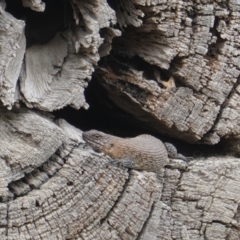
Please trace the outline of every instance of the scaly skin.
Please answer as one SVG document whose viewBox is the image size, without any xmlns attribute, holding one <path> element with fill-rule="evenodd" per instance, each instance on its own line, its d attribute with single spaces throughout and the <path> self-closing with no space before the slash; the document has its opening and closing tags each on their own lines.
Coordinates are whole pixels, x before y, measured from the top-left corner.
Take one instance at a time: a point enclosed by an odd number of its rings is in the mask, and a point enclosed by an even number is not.
<svg viewBox="0 0 240 240">
<path fill-rule="evenodd" d="M 166 148 L 168 153 L 168 157 L 172 159 L 180 159 L 185 161 L 188 162 L 194 158 L 190 157 L 186 157 L 181 154 L 178 153 L 176 148 L 173 144 L 166 142 L 164 144 Z"/>
<path fill-rule="evenodd" d="M 97 151 L 102 152 L 121 163 L 123 166 L 139 170 L 144 170 L 154 172 L 161 172 L 161 171 L 165 165 L 169 164 L 168 154 L 163 142 L 152 136 L 144 134 L 133 138 L 122 138 L 114 136 L 95 130 L 91 130 L 83 133 L 83 139 Z"/>
</svg>

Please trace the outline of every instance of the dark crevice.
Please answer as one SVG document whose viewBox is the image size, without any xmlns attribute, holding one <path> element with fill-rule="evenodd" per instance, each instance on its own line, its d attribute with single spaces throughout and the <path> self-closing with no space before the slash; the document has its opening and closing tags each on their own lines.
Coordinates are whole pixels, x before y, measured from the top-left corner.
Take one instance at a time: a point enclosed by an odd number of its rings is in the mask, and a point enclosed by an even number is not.
<svg viewBox="0 0 240 240">
<path fill-rule="evenodd" d="M 73 18 L 72 9 L 69 1 L 65 0 L 42 0 L 46 5 L 44 12 L 36 12 L 29 8 L 23 6 L 21 0 L 6 0 L 6 11 L 12 14 L 15 18 L 19 19 L 24 20 L 26 25 L 25 29 L 25 33 L 27 44 L 27 48 L 34 44 L 45 44 L 54 37 L 57 32 L 62 31 L 66 29 L 73 24 Z"/>
<path fill-rule="evenodd" d="M 7 219 L 6 217 L 7 222 L 6 231 L 6 235 L 8 238 L 9 233 L 8 235 L 8 230 L 11 229 L 7 226 L 9 226 L 9 218 L 10 220 L 9 211 L 9 204 L 7 204 L 7 217 L 6 215 Z M 0 202 L 1 202 L 1 201 L 0 200 Z"/>
<path fill-rule="evenodd" d="M 37 199 L 35 202 L 35 206 L 38 207 L 40 206 L 39 201 Z"/>
<path fill-rule="evenodd" d="M 64 109 L 53 112 L 54 116 L 57 118 L 62 118 L 74 126 L 84 131 L 87 131 L 91 129 L 95 129 L 106 133 L 121 137 L 134 137 L 141 134 L 149 134 L 158 138 L 165 142 L 172 142 L 177 148 L 179 153 L 189 156 L 199 157 L 200 156 L 206 156 L 221 155 L 222 149 L 218 145 L 214 146 L 209 146 L 202 144 L 195 145 L 193 149 L 191 144 L 180 141 L 159 133 L 155 128 L 149 121 L 145 121 L 145 118 L 140 111 L 138 118 L 133 117 L 133 116 L 117 106 L 109 97 L 109 91 L 116 95 L 113 89 L 107 90 L 103 87 L 101 78 L 96 80 L 95 76 L 90 82 L 84 93 L 86 100 L 90 106 L 88 110 L 83 109 L 77 110 L 70 107 L 65 107 Z M 128 108 L 132 111 L 138 111 L 137 107 L 126 102 Z"/>
<path fill-rule="evenodd" d="M 209 64 L 211 64 L 211 61 L 216 60 L 217 62 L 217 57 L 220 53 L 221 55 L 221 48 L 223 47 L 223 43 L 225 42 L 218 42 L 218 41 L 215 43 L 213 43 L 208 46 L 208 51 L 205 57 L 209 60 Z"/>
<path fill-rule="evenodd" d="M 115 11 L 118 9 L 118 1 L 116 0 L 107 0 L 108 5 Z"/>
<path fill-rule="evenodd" d="M 188 7 L 186 13 L 187 11 L 187 16 L 192 19 L 195 19 L 197 15 L 197 11 L 193 8 L 192 7 Z"/>
<path fill-rule="evenodd" d="M 172 75 L 172 74 L 171 70 L 162 69 L 151 64 L 146 61 L 140 57 L 136 55 L 135 56 L 130 58 L 121 56 L 116 56 L 112 55 L 102 58 L 98 63 L 100 67 L 110 67 L 115 71 L 120 73 L 121 69 L 123 71 L 128 71 L 132 69 L 143 72 L 143 77 L 147 80 L 153 80 L 157 82 L 157 80 L 154 74 L 155 70 L 159 71 L 161 79 L 162 80 L 167 82 Z M 158 83 L 161 88 L 164 88 L 164 86 Z M 178 82 L 177 85 L 178 87 Z"/>
<path fill-rule="evenodd" d="M 218 5 L 222 8 L 227 10 L 231 9 L 229 7 L 229 1 L 225 0 L 224 1 L 218 2 Z"/>
<path fill-rule="evenodd" d="M 103 67 L 107 69 L 109 68 L 117 75 L 121 76 L 122 72 L 128 72 L 132 69 L 143 72 L 143 77 L 147 80 L 153 80 L 157 82 L 159 87 L 164 91 L 166 88 L 162 82 L 167 82 L 173 75 L 174 79 L 174 83 L 176 87 L 172 87 L 171 91 L 175 91 L 179 87 L 186 87 L 186 82 L 182 81 L 180 77 L 176 74 L 178 65 L 182 66 L 182 60 L 186 57 L 179 57 L 177 56 L 171 61 L 169 70 L 159 68 L 159 67 L 152 65 L 144 60 L 138 56 L 135 56 L 131 58 L 111 55 L 104 58 L 99 61 L 99 66 Z M 122 91 L 127 92 L 144 105 L 146 102 L 145 98 L 147 97 L 147 91 L 133 84 L 122 81 L 119 81 L 118 86 L 122 85 Z M 156 79 L 155 73 L 159 73 L 160 80 Z M 197 91 L 191 87 L 190 87 L 193 91 L 193 92 L 197 93 Z"/>
<path fill-rule="evenodd" d="M 226 223 L 222 221 L 218 220 L 212 220 L 211 224 L 212 223 L 217 223 L 223 225 L 227 227 L 228 226 L 232 226 L 232 224 L 230 223 Z"/>
<path fill-rule="evenodd" d="M 85 95 L 86 99 L 90 106 L 89 110 L 82 109 L 78 110 L 68 107 L 58 111 L 55 111 L 54 114 L 56 118 L 63 118 L 73 125 L 79 128 L 84 131 L 92 129 L 96 129 L 110 134 L 115 135 L 122 137 L 132 137 L 140 134 L 146 132 L 146 130 L 142 128 L 141 124 L 129 114 L 122 110 L 118 107 L 109 99 L 106 91 L 99 83 L 96 79 L 92 79 L 90 82 L 88 87 L 85 91 Z"/>
<path fill-rule="evenodd" d="M 68 183 L 67 181 L 67 186 L 73 186 L 75 184 L 71 181 L 69 181 Z"/>
<path fill-rule="evenodd" d="M 171 77 L 172 76 L 176 79 L 175 84 L 176 82 L 176 87 L 189 87 L 194 92 L 196 92 L 196 90 L 187 84 L 182 77 L 181 78 L 178 74 L 179 69 L 181 69 L 183 65 L 183 60 L 187 58 L 188 57 L 183 57 L 175 56 L 170 63 L 170 66 L 168 71 L 171 73 Z"/>
<path fill-rule="evenodd" d="M 212 34 L 212 36 L 216 36 L 217 38 L 216 42 L 209 45 L 208 47 L 208 51 L 206 55 L 210 60 L 214 59 L 217 60 L 217 57 L 220 53 L 221 55 L 221 49 L 223 45 L 224 42 L 226 42 L 226 40 L 222 39 L 220 34 L 217 30 L 217 27 L 219 23 L 220 19 L 216 16 L 215 17 L 214 25 L 211 29 L 210 27 L 210 31 Z"/>
</svg>

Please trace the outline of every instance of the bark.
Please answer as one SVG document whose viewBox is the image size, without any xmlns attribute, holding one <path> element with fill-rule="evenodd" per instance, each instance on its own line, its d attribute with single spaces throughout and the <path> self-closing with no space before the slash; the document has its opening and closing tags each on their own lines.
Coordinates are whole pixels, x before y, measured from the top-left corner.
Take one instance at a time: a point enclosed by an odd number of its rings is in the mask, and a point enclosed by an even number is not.
<svg viewBox="0 0 240 240">
<path fill-rule="evenodd" d="M 240 6 L 238 1 L 197 1 L 121 0 L 61 1 L 53 7 L 60 12 L 52 13 L 49 1 L 22 0 L 23 9 L 14 9 L 10 2 L 0 1 L 0 98 L 1 102 L 0 117 L 0 239 L 142 239 L 186 240 L 221 239 L 236 240 L 240 238 L 240 206 L 240 160 L 228 154 L 240 154 L 239 141 L 240 130 L 239 113 L 239 38 Z M 93 151 L 82 139 L 82 131 L 61 119 L 57 120 L 49 113 L 69 105 L 77 109 L 88 107 L 84 94 L 90 80 L 97 81 L 104 89 L 110 100 L 127 113 L 156 132 L 193 144 L 192 149 L 199 143 L 215 145 L 221 141 L 225 149 L 225 156 L 196 157 L 188 164 L 180 160 L 172 160 L 170 166 L 166 166 L 163 177 L 159 180 L 154 173 L 132 170 L 111 164 L 108 156 Z M 16 18 L 10 14 L 15 11 Z"/>
</svg>

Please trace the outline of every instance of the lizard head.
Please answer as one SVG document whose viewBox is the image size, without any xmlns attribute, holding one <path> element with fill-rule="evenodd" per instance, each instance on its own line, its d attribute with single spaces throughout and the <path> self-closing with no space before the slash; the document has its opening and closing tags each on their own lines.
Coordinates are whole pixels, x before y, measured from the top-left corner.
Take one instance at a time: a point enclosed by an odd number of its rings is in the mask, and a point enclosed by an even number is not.
<svg viewBox="0 0 240 240">
<path fill-rule="evenodd" d="M 91 130 L 83 133 L 83 139 L 95 150 L 99 152 L 103 152 L 107 154 L 109 154 L 109 151 L 111 151 L 113 144 L 110 142 L 112 142 L 112 138 L 114 138 L 115 137 L 96 130 Z"/>
</svg>

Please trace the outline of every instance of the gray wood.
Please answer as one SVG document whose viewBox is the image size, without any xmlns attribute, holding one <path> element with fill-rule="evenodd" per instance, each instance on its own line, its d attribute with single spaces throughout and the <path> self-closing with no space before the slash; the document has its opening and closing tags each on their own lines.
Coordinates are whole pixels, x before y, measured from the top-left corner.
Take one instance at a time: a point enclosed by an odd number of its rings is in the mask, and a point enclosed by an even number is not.
<svg viewBox="0 0 240 240">
<path fill-rule="evenodd" d="M 238 206 L 240 199 L 240 189 L 239 180 L 240 172 L 239 159 L 230 157 L 211 157 L 207 159 L 197 159 L 189 163 L 187 168 L 169 168 L 165 170 L 163 185 L 158 179 L 155 174 L 150 172 L 131 170 L 109 164 L 110 158 L 100 153 L 96 153 L 83 142 L 81 131 L 73 127 L 63 120 L 58 120 L 58 126 L 45 117 L 31 113 L 27 113 L 38 119 L 38 133 L 45 132 L 46 125 L 41 123 L 45 122 L 62 132 L 61 146 L 55 154 L 56 147 L 52 149 L 52 156 L 49 160 L 45 158 L 45 164 L 54 162 L 61 167 L 51 173 L 45 168 L 37 164 L 34 170 L 26 175 L 22 174 L 22 168 L 15 169 L 17 175 L 22 177 L 10 185 L 10 191 L 15 197 L 5 202 L 1 191 L 2 204 L 0 204 L 1 218 L 1 239 L 26 239 L 30 238 L 39 239 L 133 239 L 202 239 L 203 237 L 211 239 L 227 239 L 227 235 L 234 239 L 239 239 L 239 233 L 237 229 L 239 225 Z M 12 116 L 8 123 L 16 122 L 16 116 L 20 126 L 25 123 L 24 112 Z M 26 144 L 33 137 L 29 134 L 24 136 Z M 1 176 L 1 183 L 6 177 Z M 186 163 L 180 160 L 174 160 L 181 162 Z"/>
<path fill-rule="evenodd" d="M 11 109 L 14 103 L 18 101 L 17 97 L 18 93 L 17 83 L 21 69 L 22 64 L 25 51 L 26 39 L 25 41 L 24 29 L 25 25 L 24 21 L 15 19 L 12 15 L 4 11 L 0 4 L 0 47 L 1 45 L 0 52 L 0 99 L 3 104 L 9 109 Z"/>
<path fill-rule="evenodd" d="M 39 12 L 44 12 L 45 8 L 45 3 L 40 0 L 22 0 L 22 3 L 24 7 L 29 7 L 33 10 Z"/>
<path fill-rule="evenodd" d="M 229 1 L 229 8 L 225 8 L 224 4 L 216 1 L 206 4 L 190 1 L 163 1 L 133 1 L 134 10 L 140 8 L 145 17 L 143 22 L 140 17 L 130 11 L 132 15 L 132 22 L 126 22 L 124 26 L 134 25 L 136 18 L 142 23 L 133 31 L 126 31 L 121 37 L 116 39 L 115 52 L 121 55 L 131 57 L 138 56 L 150 64 L 147 71 L 151 70 L 151 64 L 160 70 L 165 68 L 174 79 L 177 87 L 168 90 L 161 84 L 162 80 L 151 76 L 142 75 L 142 71 L 134 69 L 137 63 L 125 62 L 125 69 L 121 72 L 121 64 L 115 66 L 118 70 L 111 68 L 111 62 L 101 75 L 99 82 L 103 84 L 109 93 L 110 97 L 117 105 L 137 118 L 147 123 L 158 131 L 189 142 L 203 142 L 209 144 L 217 144 L 221 138 L 239 135 L 238 103 L 238 81 L 239 72 L 238 47 L 233 36 L 238 35 L 236 28 L 239 22 L 238 12 L 234 1 Z M 130 1 L 124 1 L 120 10 L 123 14 L 129 11 Z M 228 15 L 232 13 L 235 17 L 228 23 Z M 152 67 L 152 74 L 156 68 Z M 126 71 L 126 66 L 131 69 Z M 143 82 L 146 82 L 144 87 Z"/>
<path fill-rule="evenodd" d="M 0 186 L 1 196 L 4 201 L 13 196 L 9 193 L 8 184 L 23 178 L 25 173 L 31 172 L 45 162 L 56 150 L 62 143 L 63 135 L 61 130 L 49 120 L 44 118 L 37 114 L 28 110 L 23 110 L 18 112 L 7 112 L 3 110 L 1 112 L 0 124 L 1 144 L 0 154 L 1 176 Z M 40 134 L 39 129 L 42 129 Z"/>
<path fill-rule="evenodd" d="M 2 74 L 10 83 L 2 79 L 3 90 L 0 92 L 4 95 L 2 100 L 5 105 L 9 105 L 9 109 L 15 103 L 21 100 L 30 108 L 34 107 L 46 111 L 51 111 L 63 108 L 65 106 L 69 105 L 77 109 L 82 107 L 87 109 L 88 105 L 85 100 L 84 94 L 84 90 L 87 86 L 96 65 L 100 58 L 100 54 L 103 56 L 109 53 L 111 49 L 112 38 L 120 35 L 120 31 L 109 27 L 116 22 L 116 17 L 114 11 L 109 7 L 105 1 L 102 1 L 93 6 L 85 2 L 77 2 L 76 5 L 72 5 L 74 9 L 74 16 L 77 24 L 72 30 L 68 29 L 61 33 L 57 33 L 53 39 L 44 45 L 34 45 L 30 47 L 25 51 L 25 40 L 22 34 L 24 22 L 16 19 L 2 10 L 2 16 L 10 22 L 12 21 L 13 29 L 7 30 L 5 22 L 0 25 L 10 36 L 12 49 L 7 54 L 17 56 L 13 58 L 8 57 L 8 61 L 13 61 L 8 64 L 6 71 Z M 31 8 L 36 11 L 44 11 L 45 6 L 43 2 L 39 1 L 23 1 L 23 6 Z M 3 33 L 2 37 L 6 43 L 0 44 L 5 48 L 9 48 L 7 39 Z M 20 85 L 20 92 L 16 85 L 21 68 Z M 98 12 L 97 17 L 85 13 L 89 11 Z M 80 22 L 78 14 L 79 10 L 82 14 L 84 23 Z M 105 42 L 99 33 L 100 29 L 104 29 L 102 35 L 106 37 Z M 82 24 L 87 26 L 86 31 L 82 29 Z M 0 53 L 2 59 L 5 59 L 4 53 Z M 22 65 L 23 54 L 25 53 L 24 63 Z M 103 44 L 102 49 L 98 48 Z M 13 31 L 12 36 L 9 34 Z"/>
<path fill-rule="evenodd" d="M 24 21 L 18 20 L 4 10 L 6 4 L 0 0 L 0 99 L 2 103 L 0 113 L 0 239 L 7 240 L 24 239 L 90 239 L 94 240 L 131 239 L 198 240 L 209 239 L 240 240 L 240 216 L 239 212 L 240 192 L 240 159 L 231 156 L 199 157 L 188 163 L 174 159 L 164 170 L 160 181 L 153 172 L 132 170 L 110 164 L 111 158 L 101 153 L 97 153 L 82 140 L 82 132 L 61 119 L 54 121 L 48 112 L 70 105 L 75 108 L 88 108 L 84 95 L 84 91 L 95 70 L 100 82 L 108 92 L 109 98 L 125 111 L 132 114 L 136 119 L 150 125 L 158 132 L 192 143 L 215 144 L 222 140 L 226 148 L 226 153 L 240 154 L 239 141 L 239 40 L 240 6 L 238 1 L 182 1 L 134 0 L 114 1 L 116 6 L 111 8 L 106 0 L 76 0 L 71 2 L 73 17 L 76 25 L 56 34 L 52 40 L 43 45 L 33 45 L 25 50 Z M 132 57 L 137 56 L 144 61 L 148 69 L 140 69 L 136 62 L 126 61 L 122 62 L 106 61 L 103 65 L 95 69 L 101 57 L 107 56 L 111 50 L 117 55 Z M 43 1 L 23 0 L 23 5 L 37 11 L 44 11 Z M 117 22 L 120 30 L 115 26 Z"/>
</svg>

